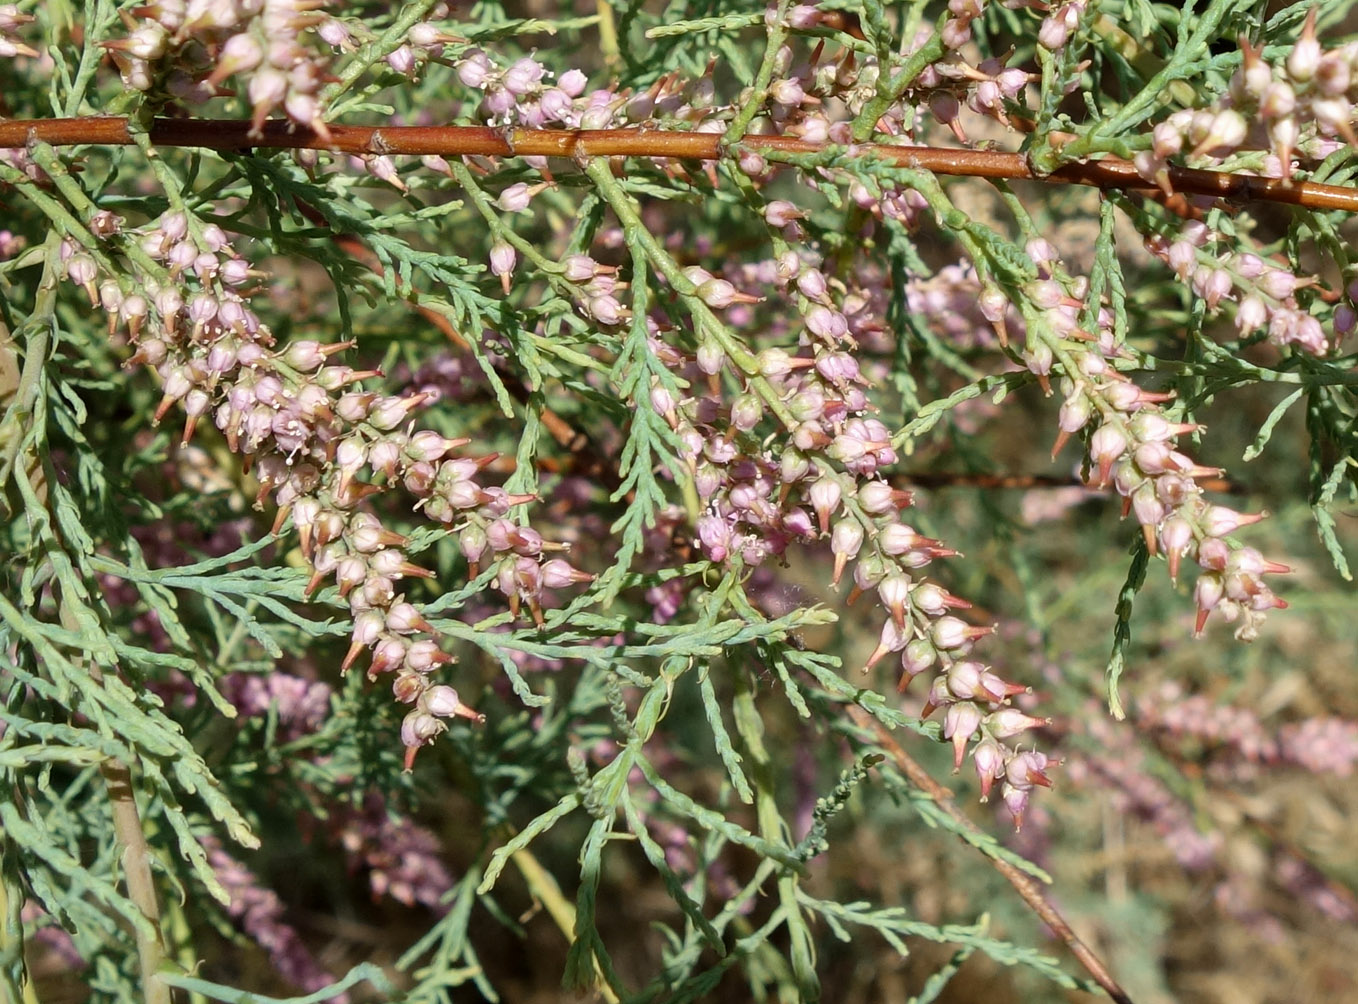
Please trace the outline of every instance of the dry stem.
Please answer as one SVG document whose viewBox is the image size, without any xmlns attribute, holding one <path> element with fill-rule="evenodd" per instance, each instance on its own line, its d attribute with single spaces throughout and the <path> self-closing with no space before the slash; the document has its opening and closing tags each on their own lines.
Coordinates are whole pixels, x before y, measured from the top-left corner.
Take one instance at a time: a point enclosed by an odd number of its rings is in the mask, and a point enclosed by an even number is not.
<svg viewBox="0 0 1358 1004">
<path fill-rule="evenodd" d="M 716 134 L 645 129 L 577 130 L 500 129 L 480 126 L 398 126 L 376 127 L 330 125 L 331 142 L 323 141 L 314 131 L 283 120 L 268 120 L 259 135 L 251 136 L 248 121 L 157 118 L 149 129 L 152 144 L 240 151 L 255 148 L 319 149 L 359 155 L 366 154 L 468 156 L 549 156 L 580 159 L 601 156 L 634 156 L 711 161 L 723 156 L 723 137 Z M 928 170 L 937 174 L 1086 185 L 1105 189 L 1147 189 L 1147 184 L 1129 161 L 1112 157 L 1067 165 L 1040 177 L 1019 153 L 881 144 L 859 144 L 852 149 L 885 157 L 902 166 Z M 1189 168 L 1168 167 L 1168 184 L 1176 193 L 1358 212 L 1358 189 Z M 52 145 L 131 145 L 133 140 L 126 117 L 86 117 L 0 122 L 0 147 L 21 147 L 36 139 Z M 745 136 L 740 145 L 752 151 L 811 155 L 825 151 L 827 145 L 781 136 Z"/>
</svg>

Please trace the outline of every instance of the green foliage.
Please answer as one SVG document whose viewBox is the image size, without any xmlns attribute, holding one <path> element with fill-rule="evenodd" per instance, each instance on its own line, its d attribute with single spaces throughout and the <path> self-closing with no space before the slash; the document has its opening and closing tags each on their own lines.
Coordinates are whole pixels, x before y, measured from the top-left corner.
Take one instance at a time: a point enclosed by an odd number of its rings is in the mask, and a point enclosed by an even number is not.
<svg viewBox="0 0 1358 1004">
<path fill-rule="evenodd" d="M 988 659 L 1037 693 L 1032 712 L 1058 719 L 1047 738 L 1081 754 L 1098 746 L 1077 724 L 1097 698 L 1122 720 L 1164 671 L 1141 670 L 1192 626 L 1192 588 L 1170 582 L 1142 536 L 1084 502 L 1056 534 L 1021 515 L 1013 492 L 966 489 L 1024 469 L 1072 488 L 1047 457 L 1054 401 L 1080 374 L 1077 340 L 1057 331 L 1033 297 L 1035 237 L 1071 244 L 1066 290 L 1087 275 L 1080 326 L 1112 333 L 1115 375 L 1176 396 L 1163 410 L 1175 422 L 1222 421 L 1194 455 L 1261 465 L 1244 478 L 1271 512 L 1269 554 L 1306 563 L 1293 615 L 1330 645 L 1353 643 L 1348 560 L 1358 438 L 1351 346 L 1314 356 L 1223 325 L 1140 242 L 1175 239 L 1184 221 L 1143 194 L 1106 192 L 1072 208 L 1065 190 L 939 176 L 848 145 L 758 155 L 786 172 L 767 179 L 741 165 L 743 135 L 774 131 L 768 90 L 820 44 L 873 66 L 838 113 L 858 144 L 897 106 L 924 121 L 944 47 L 942 4 L 825 4 L 840 17 L 794 30 L 785 0 L 764 12 L 727 0 L 668 5 L 602 0 L 584 16 L 540 4 L 474 4 L 437 23 L 455 36 L 405 76 L 390 59 L 445 4 L 350 2 L 327 11 L 354 32 L 319 91 L 329 123 L 474 122 L 479 94 L 457 74 L 474 45 L 505 66 L 532 53 L 559 75 L 578 66 L 624 101 L 697 80 L 728 104 L 722 161 L 712 170 L 642 158 L 538 162 L 478 156 L 399 164 L 399 187 L 337 151 L 151 149 L 150 118 L 188 108 L 124 85 L 105 57 L 140 4 L 26 3 L 25 40 L 49 59 L 0 59 L 9 118 L 129 115 L 134 147 L 33 143 L 0 159 L 1 224 L 18 245 L 0 261 L 0 723 L 1 987 L 13 1001 L 60 998 L 51 960 L 68 947 L 82 960 L 73 978 L 92 999 L 260 1001 L 526 999 L 501 958 L 548 931 L 563 990 L 629 1002 L 835 999 L 825 965 L 844 944 L 862 960 L 935 959 L 912 976 L 913 1002 L 943 1001 L 979 964 L 1007 971 L 1017 993 L 1099 992 L 988 871 L 998 861 L 1042 883 L 1063 882 L 1061 847 L 1088 844 L 1093 796 L 1059 795 L 1049 812 L 1087 825 L 1038 862 L 1005 843 L 1008 817 L 975 808 L 973 773 L 954 779 L 963 812 L 949 811 L 848 716 L 861 708 L 937 777 L 948 771 L 945 724 L 918 718 L 924 693 L 896 696 L 899 654 L 860 674 L 888 612 L 843 603 L 823 551 L 799 545 L 767 563 L 708 560 L 699 541 L 701 463 L 658 401 L 748 396 L 760 422 L 730 437 L 751 456 L 787 451 L 802 420 L 763 351 L 795 351 L 815 300 L 791 287 L 728 311 L 687 270 L 767 266 L 795 247 L 814 248 L 837 301 L 854 295 L 881 320 L 858 345 L 874 409 L 921 498 L 911 522 L 968 557 L 927 574 L 979 605 L 974 623 L 1028 623 L 1031 633 L 990 642 Z M 387 675 L 339 672 L 355 621 L 346 588 L 316 577 L 296 525 L 208 410 L 181 437 L 152 418 L 169 381 L 128 363 L 139 339 L 97 304 L 188 283 L 193 272 L 148 251 L 141 238 L 176 211 L 201 247 L 218 227 L 251 266 L 252 304 L 278 345 L 356 343 L 344 356 L 373 394 L 429 394 L 418 425 L 470 443 L 489 482 L 534 502 L 514 511 L 595 579 L 560 591 L 536 620 L 460 547 L 469 521 L 432 522 L 392 475 L 366 506 L 433 577 L 400 583 L 455 664 L 435 667 L 486 720 L 454 723 L 408 767 Z M 1090 5 L 1059 52 L 1036 44 L 1037 16 L 993 5 L 976 21 L 974 46 L 1034 70 L 1023 149 L 1038 175 L 1084 159 L 1149 151 L 1151 125 L 1190 100 L 1206 108 L 1239 66 L 1238 35 L 1282 59 L 1309 9 L 1220 0 L 1189 7 L 1139 1 Z M 1245 251 L 1317 280 L 1298 300 L 1331 328 L 1351 270 L 1349 219 L 1340 211 L 1212 206 L 1202 260 Z M 259 959 L 260 921 L 241 905 L 270 885 L 297 914 L 374 918 L 404 938 L 381 966 L 350 952 L 301 997 L 295 970 Z M 968 339 L 910 303 L 961 262 L 967 297 L 1002 291 L 1024 329 L 1012 343 Z M 423 825 L 454 872 L 436 902 L 393 892 L 379 819 Z M 852 870 L 871 833 L 905 858 L 934 861 L 929 895 Z M 567 275 L 570 256 L 589 253 L 617 272 L 623 320 L 608 324 Z M 1199 642 L 1226 688 L 1263 688 L 1260 659 Z M 1214 790 L 1165 754 L 1178 794 L 1206 819 Z M 1307 179 L 1349 186 L 1356 164 L 1350 148 L 1326 156 Z M 215 97 L 208 117 L 249 118 L 245 85 Z M 678 133 L 697 122 L 638 103 L 638 123 Z M 765 222 L 772 197 L 796 202 L 800 237 Z M 100 277 L 93 296 L 70 280 L 72 254 L 88 254 Z M 686 362 L 713 346 L 727 363 L 705 387 Z M 1148 892 L 1127 913 L 1153 931 L 1169 912 Z M 503 209 L 501 192 L 545 179 L 525 212 Z M 915 216 L 881 218 L 882 200 L 909 191 Z M 498 246 L 517 262 L 505 287 L 487 268 Z M 401 907 L 371 907 L 378 872 Z M 842 518 L 876 524 L 849 492 Z M 1293 640 L 1264 638 L 1267 653 L 1298 656 Z M 187 53 L 200 77 L 219 52 Z M 319 694 L 307 719 L 293 686 Z M 845 471 L 807 449 L 827 480 Z M 100 211 L 123 218 L 116 233 L 99 229 Z"/>
</svg>

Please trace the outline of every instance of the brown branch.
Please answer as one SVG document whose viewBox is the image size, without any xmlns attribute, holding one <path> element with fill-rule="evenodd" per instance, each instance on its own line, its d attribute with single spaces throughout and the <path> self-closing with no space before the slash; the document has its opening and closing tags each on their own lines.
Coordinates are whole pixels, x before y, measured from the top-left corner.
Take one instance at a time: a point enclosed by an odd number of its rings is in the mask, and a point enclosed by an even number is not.
<svg viewBox="0 0 1358 1004">
<path fill-rule="evenodd" d="M 258 135 L 252 135 L 249 121 L 157 118 L 148 132 L 153 145 L 224 149 L 281 148 L 330 150 L 349 154 L 527 156 L 578 158 L 600 156 L 634 156 L 711 161 L 723 156 L 722 137 L 711 133 L 673 132 L 651 129 L 577 130 L 500 129 L 477 126 L 329 126 L 329 143 L 312 131 L 283 120 L 269 120 Z M 1113 157 L 1065 165 L 1046 175 L 1037 175 L 1020 153 L 863 143 L 853 149 L 887 158 L 899 165 L 949 175 L 1085 185 L 1105 189 L 1146 189 L 1147 183 L 1129 161 Z M 1242 201 L 1264 201 L 1358 213 L 1358 189 L 1353 188 L 1180 167 L 1168 167 L 1168 184 L 1178 194 L 1212 196 Z M 54 145 L 130 145 L 134 142 L 125 117 L 89 117 L 0 122 L 0 148 L 16 148 L 36 139 Z M 749 150 L 766 153 L 813 154 L 825 151 L 826 145 L 783 136 L 749 136 L 740 142 Z"/>
<path fill-rule="evenodd" d="M 989 857 L 990 863 L 1013 887 L 1034 912 L 1065 944 L 1103 990 L 1118 1004 L 1133 1004 L 1132 999 L 1120 986 L 1100 958 L 1078 937 L 1059 911 L 1047 899 L 1032 878 L 1007 861 Z M 847 710 L 858 728 L 871 732 L 911 783 L 930 797 L 940 809 L 962 829 L 975 833 L 979 830 L 954 804 L 950 792 L 936 781 L 915 761 L 910 757 L 883 724 L 858 705 L 849 705 Z"/>
</svg>

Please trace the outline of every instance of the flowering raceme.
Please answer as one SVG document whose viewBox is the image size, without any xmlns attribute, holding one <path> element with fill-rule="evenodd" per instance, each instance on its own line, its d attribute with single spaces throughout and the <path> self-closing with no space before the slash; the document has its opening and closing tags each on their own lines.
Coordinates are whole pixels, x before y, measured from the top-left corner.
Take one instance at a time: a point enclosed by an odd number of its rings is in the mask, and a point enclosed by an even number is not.
<svg viewBox="0 0 1358 1004">
<path fill-rule="evenodd" d="M 541 622 L 541 593 L 590 579 L 560 558 L 544 559 L 555 547 L 531 529 L 505 520 L 511 509 L 533 499 L 479 483 L 479 473 L 494 457 L 459 459 L 450 454 L 468 442 L 414 429 L 413 415 L 424 401 L 423 395 L 385 396 L 357 389 L 363 380 L 379 375 L 328 361 L 351 344 L 296 340 L 273 352 L 274 338 L 248 306 L 248 283 L 266 277 L 235 254 L 221 228 L 209 223 L 191 237 L 184 212 L 164 214 L 154 227 L 131 236 L 156 273 L 140 291 L 126 294 L 112 277 L 99 282 L 95 260 L 70 242 L 61 247 L 67 278 L 89 291 L 91 302 L 108 313 L 110 330 L 125 323 L 134 352 L 127 365 L 142 364 L 156 371 L 164 390 L 154 418 L 159 420 L 178 402 L 186 416 L 180 443 L 187 446 L 201 417 L 209 415 L 230 448 L 253 461 L 259 502 L 271 494 L 278 509 L 273 532 L 279 532 L 290 513 L 302 551 L 314 569 L 306 594 L 332 576 L 353 617 L 352 644 L 339 668 L 346 673 L 365 649 L 372 650 L 369 678 L 391 672 L 396 699 L 410 706 L 400 734 L 409 756 L 444 730 L 444 718 L 477 717 L 448 686 L 434 683 L 430 673 L 453 659 L 437 645 L 434 629 L 397 588 L 402 579 L 432 575 L 404 558 L 405 537 L 384 528 L 377 516 L 359 507 L 373 495 L 400 484 L 429 518 L 444 524 L 462 521 L 462 549 L 474 578 L 483 559 L 493 560 L 498 570 L 495 582 L 515 613 L 525 604 Z"/>
<path fill-rule="evenodd" d="M 1060 351 L 1065 370 L 1059 388 L 1063 394 L 1053 457 L 1072 436 L 1089 426 L 1088 450 L 1091 482 L 1099 488 L 1111 486 L 1123 498 L 1123 515 L 1133 514 L 1141 526 L 1148 552 L 1163 553 L 1172 580 L 1176 580 L 1185 557 L 1203 568 L 1194 590 L 1198 611 L 1194 631 L 1200 634 L 1213 610 L 1230 622 L 1240 621 L 1236 636 L 1252 641 L 1266 612 L 1287 605 L 1264 583 L 1263 575 L 1289 571 L 1287 566 L 1263 558 L 1257 550 L 1237 544 L 1231 536 L 1239 528 L 1259 521 L 1262 515 L 1241 513 L 1206 501 L 1196 479 L 1223 473 L 1219 469 L 1203 467 L 1175 448 L 1179 437 L 1202 429 L 1196 424 L 1170 421 L 1161 408 L 1174 395 L 1141 390 L 1118 367 L 1131 361 L 1116 339 L 1111 312 L 1101 306 L 1092 311 L 1079 295 L 1088 288 L 1087 280 L 1074 280 L 1062 273 L 1052 247 L 1044 241 L 1028 244 L 1040 278 L 1028 287 L 1029 321 L 1048 337 L 1028 340 L 1032 348 L 1024 351 L 1029 370 L 1045 381 Z M 1093 313 L 1099 323 L 1093 332 L 1078 327 L 1081 315 Z M 996 324 L 1003 323 L 1003 312 L 995 312 Z"/>
</svg>

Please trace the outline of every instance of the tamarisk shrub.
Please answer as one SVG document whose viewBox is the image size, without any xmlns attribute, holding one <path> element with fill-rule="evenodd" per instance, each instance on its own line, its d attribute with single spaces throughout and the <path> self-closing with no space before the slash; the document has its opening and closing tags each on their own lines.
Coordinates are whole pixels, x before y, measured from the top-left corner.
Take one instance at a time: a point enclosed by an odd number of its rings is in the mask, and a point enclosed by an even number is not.
<svg viewBox="0 0 1358 1004">
<path fill-rule="evenodd" d="M 1267 775 L 1347 773 L 1355 757 L 1352 688 L 1269 690 L 1258 659 L 1212 626 L 1297 665 L 1355 630 L 1303 524 L 1348 581 L 1337 508 L 1351 499 L 1358 279 L 1348 259 L 1358 43 L 1333 41 L 1318 10 L 1240 5 L 952 3 L 920 6 L 711 3 L 659 14 L 600 2 L 584 17 L 547 5 L 211 0 L 0 6 L 0 68 L 9 84 L 1 137 L 0 479 L 9 516 L 1 609 L 6 939 L 0 975 L 10 996 L 41 999 L 59 963 L 98 999 L 234 998 L 212 929 L 264 950 L 250 993 L 287 985 L 333 1000 L 402 993 L 424 1001 L 507 994 L 511 903 L 547 906 L 566 988 L 614 999 L 818 999 L 837 972 L 831 937 L 891 969 L 910 938 L 958 946 L 910 975 L 931 1000 L 974 953 L 1007 967 L 1020 994 L 1046 983 L 1132 998 L 1035 886 L 1089 838 L 1098 795 L 1173 847 L 1181 871 L 1213 875 L 1222 921 L 1274 939 L 1290 936 L 1259 875 L 1228 851 L 1258 820 L 1205 813 Z M 1352 896 L 1274 826 L 1272 884 L 1329 919 L 1352 919 Z M 302 920 L 361 908 L 412 945 L 384 970 Z M 931 867 L 875 886 L 848 868 L 890 826 L 899 856 Z M 991 927 L 977 851 L 1042 919 Z M 1251 480 L 1225 468 L 1245 439 L 1244 459 L 1307 457 Z M 1172 673 L 1146 655 L 1184 650 L 1221 671 Z M 966 870 L 938 858 L 937 829 L 965 838 Z M 1026 944 L 1055 934 L 1074 954 L 1069 966 Z M 643 929 L 638 883 L 667 904 Z M 919 890 L 915 905 L 885 902 L 885 888 Z M 1165 979 L 1166 957 L 1130 969 Z"/>
</svg>

